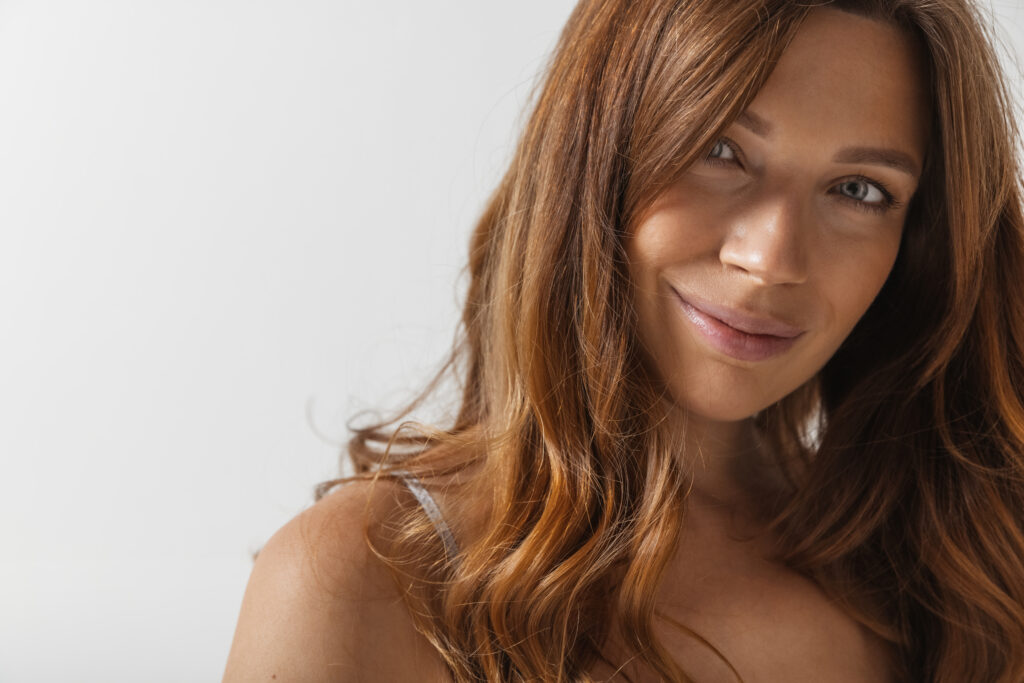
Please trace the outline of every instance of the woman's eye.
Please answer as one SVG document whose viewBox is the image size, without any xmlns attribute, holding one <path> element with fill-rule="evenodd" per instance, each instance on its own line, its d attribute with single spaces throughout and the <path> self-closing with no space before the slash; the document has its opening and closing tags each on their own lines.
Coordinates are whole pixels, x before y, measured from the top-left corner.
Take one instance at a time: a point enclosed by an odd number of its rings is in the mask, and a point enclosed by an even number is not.
<svg viewBox="0 0 1024 683">
<path fill-rule="evenodd" d="M 872 204 L 884 203 L 886 197 L 880 189 L 871 183 L 859 180 L 850 180 L 840 184 L 840 189 L 845 196 L 864 202 Z"/>
<path fill-rule="evenodd" d="M 872 213 L 882 213 L 903 206 L 881 182 L 862 176 L 855 176 L 837 184 L 832 191 L 848 202 L 855 208 Z M 740 165 L 740 159 L 736 149 L 730 141 L 724 138 L 718 140 L 705 157 L 704 163 L 712 166 L 735 167 Z"/>
<path fill-rule="evenodd" d="M 719 140 L 710 151 L 704 161 L 713 165 L 730 165 L 738 161 L 736 153 L 732 146 L 724 140 Z"/>
<path fill-rule="evenodd" d="M 857 208 L 879 214 L 902 205 L 881 183 L 860 177 L 845 180 L 837 186 L 837 191 L 842 198 L 847 199 Z"/>
</svg>

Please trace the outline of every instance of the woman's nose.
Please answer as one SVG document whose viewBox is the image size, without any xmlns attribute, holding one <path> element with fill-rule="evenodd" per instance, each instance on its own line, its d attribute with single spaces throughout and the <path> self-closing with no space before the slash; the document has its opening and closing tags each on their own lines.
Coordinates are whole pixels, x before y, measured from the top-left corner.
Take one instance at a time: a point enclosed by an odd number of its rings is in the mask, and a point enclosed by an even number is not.
<svg viewBox="0 0 1024 683">
<path fill-rule="evenodd" d="M 720 261 L 725 266 L 741 270 L 765 285 L 805 283 L 808 276 L 808 232 L 800 203 L 794 199 L 778 196 L 759 202 L 734 216 L 719 252 Z"/>
</svg>

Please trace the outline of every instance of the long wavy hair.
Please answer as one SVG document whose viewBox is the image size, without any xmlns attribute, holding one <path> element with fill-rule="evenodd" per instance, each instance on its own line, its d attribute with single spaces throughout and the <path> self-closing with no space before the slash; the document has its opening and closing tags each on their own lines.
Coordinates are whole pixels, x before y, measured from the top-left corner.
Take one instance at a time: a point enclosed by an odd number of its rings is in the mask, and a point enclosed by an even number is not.
<svg viewBox="0 0 1024 683">
<path fill-rule="evenodd" d="M 357 474 L 318 486 L 317 499 L 342 480 L 392 478 L 402 469 L 445 488 L 454 501 L 471 491 L 486 503 L 473 520 L 451 513 L 460 544 L 458 557 L 448 557 L 424 511 L 412 504 L 378 553 L 394 571 L 416 624 L 446 662 L 455 681 L 585 681 L 597 661 L 611 663 L 606 646 L 613 630 L 644 668 L 667 680 L 691 680 L 655 636 L 656 591 L 683 522 L 690 473 L 679 434 L 670 430 L 664 392 L 645 374 L 623 241 L 635 219 L 751 102 L 812 5 L 786 0 L 580 0 L 561 35 L 512 161 L 473 232 L 469 253 L 469 285 L 457 338 L 446 364 L 421 395 L 392 418 L 356 428 L 347 450 Z M 787 474 L 792 490 L 771 518 L 787 564 L 815 581 L 899 653 L 896 665 L 903 681 L 1024 681 L 1024 240 L 1016 124 L 989 28 L 967 0 L 840 0 L 818 3 L 897 24 L 924 47 L 932 100 L 932 133 L 921 183 L 910 208 L 897 261 L 882 291 L 843 345 L 810 383 L 756 416 L 756 424 Z M 408 420 L 448 375 L 457 378 L 462 397 L 449 425 L 430 426 Z"/>
</svg>

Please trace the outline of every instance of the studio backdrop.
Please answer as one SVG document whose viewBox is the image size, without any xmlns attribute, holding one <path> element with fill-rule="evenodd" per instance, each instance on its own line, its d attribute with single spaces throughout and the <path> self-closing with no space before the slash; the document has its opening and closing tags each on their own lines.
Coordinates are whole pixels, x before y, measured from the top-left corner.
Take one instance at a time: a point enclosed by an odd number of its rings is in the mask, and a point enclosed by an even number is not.
<svg viewBox="0 0 1024 683">
<path fill-rule="evenodd" d="M 351 0 L 0 0 L 0 683 L 219 681 L 255 550 L 280 526 L 312 502 L 314 484 L 337 475 L 347 420 L 360 411 L 399 408 L 431 376 L 452 343 L 464 286 L 469 232 L 507 163 L 536 79 L 572 7 L 572 0 L 355 2 Z M 1024 9 L 1017 0 L 985 0 L 1002 40 L 1012 83 L 1021 89 L 1018 55 L 1024 54 Z"/>
</svg>

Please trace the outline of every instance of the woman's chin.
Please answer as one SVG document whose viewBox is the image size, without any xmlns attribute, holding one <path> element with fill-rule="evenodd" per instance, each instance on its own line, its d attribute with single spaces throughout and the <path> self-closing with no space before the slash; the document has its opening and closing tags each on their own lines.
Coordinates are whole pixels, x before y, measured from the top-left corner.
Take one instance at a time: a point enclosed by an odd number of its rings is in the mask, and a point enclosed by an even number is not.
<svg viewBox="0 0 1024 683">
<path fill-rule="evenodd" d="M 674 403 L 690 418 L 696 418 L 703 421 L 723 423 L 740 422 L 751 418 L 772 404 L 771 402 L 743 400 L 739 397 L 731 397 L 727 400 L 718 400 L 708 397 L 696 398 L 692 396 L 681 398 L 676 398 Z"/>
<path fill-rule="evenodd" d="M 725 423 L 740 422 L 752 418 L 767 406 L 750 407 L 738 406 L 724 406 L 712 405 L 708 406 L 689 407 L 687 411 L 690 416 L 699 418 L 704 421 Z"/>
</svg>

